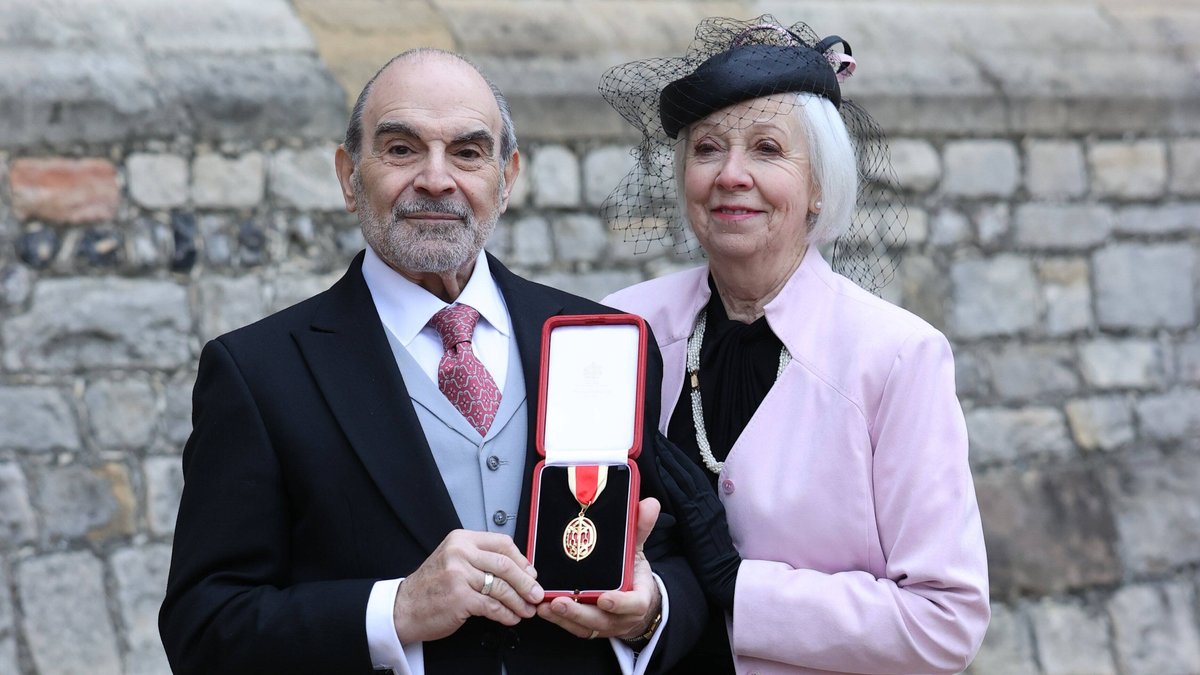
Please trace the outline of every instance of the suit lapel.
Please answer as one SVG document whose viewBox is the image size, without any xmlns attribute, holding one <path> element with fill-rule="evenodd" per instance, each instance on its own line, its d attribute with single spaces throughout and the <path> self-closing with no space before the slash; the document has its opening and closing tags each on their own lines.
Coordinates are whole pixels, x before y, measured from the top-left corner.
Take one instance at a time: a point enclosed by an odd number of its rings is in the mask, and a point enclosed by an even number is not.
<svg viewBox="0 0 1200 675">
<path fill-rule="evenodd" d="M 362 274 L 362 253 L 334 286 L 316 312 L 310 327 L 293 334 L 315 379 L 345 435 L 393 511 L 429 552 L 436 548 L 448 532 L 461 527 L 413 407 Z"/>
<path fill-rule="evenodd" d="M 532 478 L 535 465 L 541 458 L 536 449 L 537 415 L 540 387 L 541 336 L 543 323 L 550 317 L 562 312 L 563 305 L 558 296 L 544 287 L 515 275 L 489 254 L 489 266 L 505 300 L 511 319 L 513 334 L 516 341 L 527 392 L 528 436 L 521 500 L 516 527 L 515 542 L 523 553 L 526 549 L 530 514 L 529 510 L 532 494 Z"/>
</svg>

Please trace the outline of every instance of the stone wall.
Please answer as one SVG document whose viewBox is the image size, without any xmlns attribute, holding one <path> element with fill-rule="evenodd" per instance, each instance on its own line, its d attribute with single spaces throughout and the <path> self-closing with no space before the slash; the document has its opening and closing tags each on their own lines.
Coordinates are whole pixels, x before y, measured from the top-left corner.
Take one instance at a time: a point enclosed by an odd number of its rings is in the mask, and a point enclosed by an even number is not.
<svg viewBox="0 0 1200 675">
<path fill-rule="evenodd" d="M 1188 2 L 917 2 L 782 2 L 386 0 L 169 3 L 146 0 L 0 0 L 0 62 L 21 67 L 0 69 L 0 453 L 0 673 L 167 673 L 156 627 L 181 480 L 179 454 L 189 432 L 190 390 L 202 342 L 331 284 L 362 244 L 353 217 L 344 213 L 330 162 L 349 99 L 387 55 L 425 43 L 463 51 L 486 68 L 512 97 L 525 163 L 509 210 L 488 247 L 519 272 L 592 297 L 692 263 L 658 248 L 637 256 L 595 214 L 628 165 L 631 137 L 593 93 L 600 71 L 623 60 L 678 52 L 705 15 L 802 17 L 853 42 L 862 69 L 847 86 L 891 132 L 893 161 L 908 200 L 908 242 L 899 276 L 883 293 L 939 326 L 954 343 L 991 563 L 994 620 L 972 673 L 1200 673 L 1200 131 L 1200 10 Z"/>
</svg>

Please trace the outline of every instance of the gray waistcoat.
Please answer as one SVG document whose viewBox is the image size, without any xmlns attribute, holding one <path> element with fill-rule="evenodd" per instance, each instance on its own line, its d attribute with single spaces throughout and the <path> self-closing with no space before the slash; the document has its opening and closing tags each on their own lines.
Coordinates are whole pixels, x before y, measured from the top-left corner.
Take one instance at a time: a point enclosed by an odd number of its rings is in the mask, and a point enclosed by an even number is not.
<svg viewBox="0 0 1200 675">
<path fill-rule="evenodd" d="M 482 437 L 440 391 L 401 344 L 386 330 L 392 350 L 444 483 L 455 507 L 460 522 L 465 529 L 503 533 L 514 538 L 522 488 L 528 429 L 525 383 L 515 339 L 510 336 L 507 374 L 498 411 L 486 437 Z"/>
</svg>

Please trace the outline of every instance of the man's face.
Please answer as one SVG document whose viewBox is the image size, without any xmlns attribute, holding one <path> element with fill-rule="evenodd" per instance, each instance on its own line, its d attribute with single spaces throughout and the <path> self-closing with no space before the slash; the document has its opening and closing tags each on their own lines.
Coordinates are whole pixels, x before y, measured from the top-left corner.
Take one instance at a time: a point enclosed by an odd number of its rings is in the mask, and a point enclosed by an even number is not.
<svg viewBox="0 0 1200 675">
<path fill-rule="evenodd" d="M 446 55 L 415 55 L 392 64 L 377 80 L 364 109 L 362 155 L 356 167 L 339 151 L 338 167 L 349 209 L 358 212 L 365 240 L 382 259 L 402 274 L 442 273 L 469 268 L 506 207 L 510 183 L 516 177 L 518 162 L 516 152 L 504 170 L 499 157 L 501 123 L 499 110 L 489 86 L 471 67 Z"/>
</svg>

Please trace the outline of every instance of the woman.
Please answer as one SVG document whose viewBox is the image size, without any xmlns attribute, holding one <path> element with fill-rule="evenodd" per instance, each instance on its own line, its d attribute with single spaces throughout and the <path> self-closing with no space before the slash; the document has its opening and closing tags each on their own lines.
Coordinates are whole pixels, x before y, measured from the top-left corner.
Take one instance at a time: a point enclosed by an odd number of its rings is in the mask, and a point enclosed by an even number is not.
<svg viewBox="0 0 1200 675">
<path fill-rule="evenodd" d="M 724 612 L 736 673 L 951 673 L 963 670 L 978 649 L 989 619 L 987 570 L 982 532 L 968 461 L 965 424 L 955 393 L 953 361 L 947 339 L 921 319 L 878 298 L 830 268 L 817 246 L 835 241 L 841 266 L 872 288 L 881 275 L 861 263 L 871 256 L 870 238 L 845 234 L 855 217 L 876 217 L 875 232 L 897 225 L 899 210 L 858 185 L 888 166 L 882 139 L 861 109 L 842 99 L 839 80 L 854 71 L 849 46 L 836 36 L 819 41 L 803 23 L 786 28 L 767 15 L 750 22 L 706 19 L 686 57 L 626 64 L 611 71 L 601 85 L 602 94 L 645 134 L 639 164 L 608 201 L 607 215 L 643 240 L 694 235 L 707 257 L 707 265 L 630 287 L 605 302 L 648 319 L 665 361 L 661 429 L 683 452 L 663 457 L 661 471 L 676 486 L 673 506 L 689 527 L 689 555 L 712 599 Z M 707 655 L 679 670 L 721 669 Z"/>
</svg>

